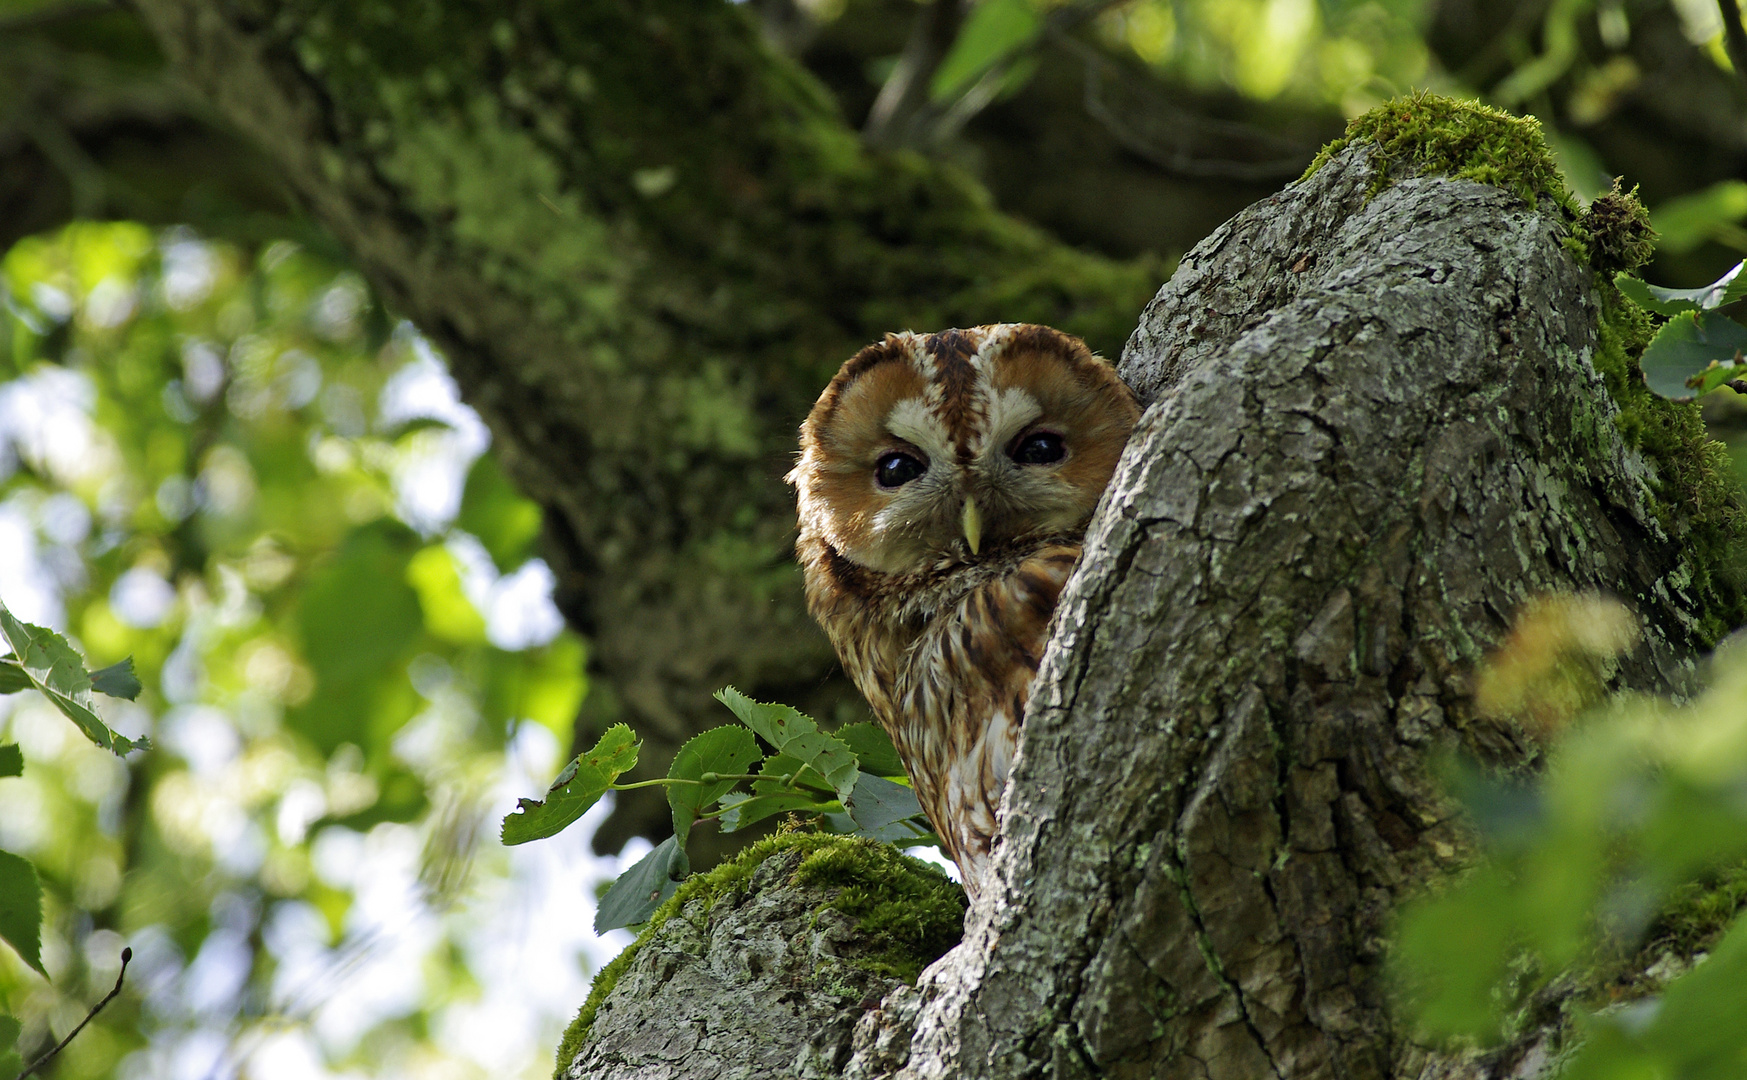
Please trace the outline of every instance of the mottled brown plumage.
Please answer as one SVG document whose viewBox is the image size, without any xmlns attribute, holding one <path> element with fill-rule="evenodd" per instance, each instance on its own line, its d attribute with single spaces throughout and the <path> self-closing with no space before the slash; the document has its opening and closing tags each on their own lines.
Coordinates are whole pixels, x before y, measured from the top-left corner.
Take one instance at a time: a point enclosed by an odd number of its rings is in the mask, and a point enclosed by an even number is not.
<svg viewBox="0 0 1747 1080">
<path fill-rule="evenodd" d="M 809 606 L 905 762 L 923 806 L 974 897 L 983 884 L 1000 802 L 1025 706 L 1059 594 L 1080 554 L 1080 540 L 1140 411 L 1112 368 L 1075 338 L 1043 326 L 1005 324 L 925 335 L 893 334 L 848 360 L 820 397 L 801 430 L 801 458 L 788 478 L 798 489 L 800 535 L 796 550 L 806 572 Z"/>
</svg>

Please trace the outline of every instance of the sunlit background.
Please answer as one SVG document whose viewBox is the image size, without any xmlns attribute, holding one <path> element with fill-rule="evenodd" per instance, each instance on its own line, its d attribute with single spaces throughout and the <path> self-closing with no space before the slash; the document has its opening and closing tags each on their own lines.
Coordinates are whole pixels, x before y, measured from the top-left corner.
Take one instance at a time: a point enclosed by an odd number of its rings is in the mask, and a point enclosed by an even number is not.
<svg viewBox="0 0 1747 1080">
<path fill-rule="evenodd" d="M 0 262 L 0 599 L 21 618 L 65 632 L 96 667 L 133 655 L 146 687 L 137 704 L 100 698 L 104 715 L 123 735 L 151 735 L 158 749 L 121 760 L 91 744 L 34 694 L 0 698 L 0 740 L 22 744 L 26 775 L 0 782 L 0 848 L 29 857 L 45 880 L 45 982 L 0 946 L 0 1003 L 27 1023 L 23 1047 L 70 1030 L 115 980 L 122 946 L 135 950 L 126 992 L 64 1053 L 54 1076 L 219 1080 L 339 1076 L 542 1077 L 594 971 L 629 939 L 590 932 L 596 889 L 648 849 L 637 840 L 618 859 L 592 856 L 588 836 L 606 806 L 555 839 L 506 850 L 495 839 L 501 814 L 548 783 L 567 752 L 584 685 L 584 647 L 551 605 L 552 574 L 537 556 L 541 511 L 513 491 L 489 455 L 489 436 L 417 329 L 385 311 L 352 268 L 288 240 L 243 247 L 178 228 L 84 221 L 17 244 Z M 1187 86 L 1231 92 L 1252 103 L 1309 102 L 1351 117 L 1416 86 L 1463 92 L 1465 73 L 1439 70 L 1424 42 L 1426 7 L 1415 0 L 1140 0 L 1104 11 L 1094 28 L 1109 46 Z M 1573 129 L 1606 113 L 1644 76 L 1625 55 L 1583 72 L 1560 107 L 1575 123 L 1547 128 L 1574 190 L 1591 197 L 1620 169 Z M 1725 181 L 1652 207 L 1666 252 L 1747 250 L 1747 182 Z M 1524 55 L 1489 100 L 1538 113 L 1560 69 Z M 1728 65 L 1713 0 L 1674 0 L 1684 34 L 1721 68 Z M 1555 6 L 1611 41 L 1630 30 L 1623 0 Z"/>
<path fill-rule="evenodd" d="M 21 618 L 66 632 L 95 664 L 133 656 L 148 688 L 136 704 L 101 698 L 104 715 L 125 735 L 151 734 L 159 749 L 122 760 L 96 747 L 35 694 L 0 698 L 5 739 L 23 745 L 27 773 L 0 786 L 0 847 L 29 856 L 46 880 L 45 982 L 4 953 L 0 989 L 18 1016 L 66 1032 L 117 974 L 122 945 L 134 948 L 128 993 L 72 1044 L 59 1074 L 143 1077 L 540 1076 L 594 969 L 625 943 L 590 932 L 595 885 L 615 877 L 621 862 L 588 854 L 589 822 L 547 842 L 509 850 L 496 843 L 496 818 L 555 773 L 583 692 L 582 647 L 551 606 L 551 573 L 531 552 L 540 512 L 512 492 L 486 455 L 489 437 L 417 330 L 385 318 L 355 275 L 282 241 L 252 256 L 183 231 L 86 222 L 18 245 L 4 258 L 0 348 L 12 376 L 0 390 L 0 598 Z"/>
</svg>

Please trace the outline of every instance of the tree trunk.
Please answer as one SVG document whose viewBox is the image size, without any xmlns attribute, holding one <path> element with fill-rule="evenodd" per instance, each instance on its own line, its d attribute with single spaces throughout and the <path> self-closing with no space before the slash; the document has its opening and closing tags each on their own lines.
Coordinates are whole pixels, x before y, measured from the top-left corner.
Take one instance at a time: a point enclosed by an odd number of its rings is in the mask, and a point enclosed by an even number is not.
<svg viewBox="0 0 1747 1080">
<path fill-rule="evenodd" d="M 1550 198 L 1533 207 L 1506 189 L 1439 178 L 1401 179 L 1372 197 L 1371 147 L 1359 142 L 1303 181 L 1239 214 L 1194 250 L 1148 308 L 1124 355 L 1123 374 L 1150 403 L 1089 535 L 1086 559 L 1065 592 L 1007 795 L 996 887 L 970 912 L 963 944 L 859 1020 L 844 1077 L 1483 1077 L 1539 1074 L 1562 1032 L 1554 1023 L 1492 1053 L 1447 1053 L 1414 1044 L 1390 1010 L 1379 972 L 1394 904 L 1472 857 L 1471 839 L 1427 770 L 1431 757 L 1458 745 L 1503 768 L 1532 764 L 1538 747 L 1515 725 L 1476 713 L 1473 669 L 1522 602 L 1547 591 L 1603 592 L 1627 602 L 1642 620 L 1643 642 L 1615 672 L 1615 685 L 1660 689 L 1687 687 L 1700 637 L 1693 561 L 1656 508 L 1677 461 L 1652 459 L 1628 445 L 1596 360 L 1599 318 L 1592 276 L 1565 247 L 1571 229 Z M 596 1045 L 617 1062 L 614 1077 L 717 1075 Z M 637 1000 L 615 994 L 619 1031 L 636 1030 Z M 706 922 L 699 941 L 739 932 L 730 913 Z M 644 1029 L 673 1019 L 644 1013 Z"/>
</svg>

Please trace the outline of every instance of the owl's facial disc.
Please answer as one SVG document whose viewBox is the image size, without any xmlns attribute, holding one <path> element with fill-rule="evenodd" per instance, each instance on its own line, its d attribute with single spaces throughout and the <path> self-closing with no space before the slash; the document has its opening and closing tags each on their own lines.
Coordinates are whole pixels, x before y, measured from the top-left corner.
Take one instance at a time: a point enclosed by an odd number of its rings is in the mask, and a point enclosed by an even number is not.
<svg viewBox="0 0 1747 1080">
<path fill-rule="evenodd" d="M 927 335 L 895 334 L 846 362 L 803 426 L 803 455 L 791 476 L 800 491 L 802 526 L 850 560 L 879 573 L 906 574 L 989 557 L 1016 543 L 1083 530 L 1139 413 L 1132 396 L 1105 362 L 1093 356 L 1081 342 L 1045 327 L 1004 325 Z"/>
</svg>

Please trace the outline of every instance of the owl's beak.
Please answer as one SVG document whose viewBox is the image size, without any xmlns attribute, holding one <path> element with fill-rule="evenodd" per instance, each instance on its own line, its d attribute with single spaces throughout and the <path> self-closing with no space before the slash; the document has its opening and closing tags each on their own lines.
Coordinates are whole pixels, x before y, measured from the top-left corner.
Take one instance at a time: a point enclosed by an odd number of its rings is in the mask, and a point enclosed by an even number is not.
<svg viewBox="0 0 1747 1080">
<path fill-rule="evenodd" d="M 982 524 L 979 510 L 973 497 L 967 497 L 965 501 L 962 516 L 962 530 L 972 555 L 979 553 L 982 530 Z"/>
</svg>

